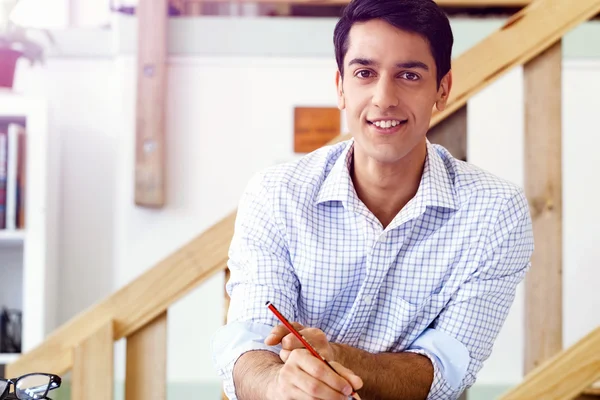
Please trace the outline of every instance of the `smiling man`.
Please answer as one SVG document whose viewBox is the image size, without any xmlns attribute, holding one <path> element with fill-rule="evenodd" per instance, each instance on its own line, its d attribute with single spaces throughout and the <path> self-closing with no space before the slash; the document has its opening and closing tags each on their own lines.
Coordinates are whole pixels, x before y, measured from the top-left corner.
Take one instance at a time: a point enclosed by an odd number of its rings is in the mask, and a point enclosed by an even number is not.
<svg viewBox="0 0 600 400">
<path fill-rule="evenodd" d="M 426 137 L 434 107 L 443 111 L 452 86 L 451 57 L 453 38 L 447 18 L 432 0 L 353 0 L 346 8 L 333 34 L 338 68 L 336 78 L 339 109 L 345 109 L 352 140 L 317 150 L 297 162 L 272 167 L 256 175 L 249 184 L 239 205 L 229 262 L 231 274 L 227 287 L 231 300 L 227 324 L 216 333 L 213 340 L 214 361 L 229 399 L 252 400 L 344 400 L 355 388 L 362 399 L 455 399 L 474 383 L 513 302 L 516 288 L 529 268 L 533 245 L 528 203 L 521 189 L 471 165 L 454 159 L 445 148 L 429 143 Z M 277 320 L 264 304 L 270 300 L 288 319 L 293 320 L 305 338 L 334 366 L 336 373 L 307 351 Z"/>
</svg>

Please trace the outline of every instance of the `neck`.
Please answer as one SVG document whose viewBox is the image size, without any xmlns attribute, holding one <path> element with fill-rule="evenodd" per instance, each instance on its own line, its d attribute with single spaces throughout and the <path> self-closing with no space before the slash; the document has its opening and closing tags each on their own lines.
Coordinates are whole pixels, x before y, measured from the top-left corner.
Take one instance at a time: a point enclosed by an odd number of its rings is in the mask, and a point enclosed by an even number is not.
<svg viewBox="0 0 600 400">
<path fill-rule="evenodd" d="M 354 186 L 359 198 L 377 218 L 385 228 L 411 199 L 415 196 L 421 180 L 427 149 L 425 139 L 419 144 L 401 159 L 394 163 L 382 163 L 369 157 L 355 144 L 353 164 L 351 174 Z"/>
</svg>

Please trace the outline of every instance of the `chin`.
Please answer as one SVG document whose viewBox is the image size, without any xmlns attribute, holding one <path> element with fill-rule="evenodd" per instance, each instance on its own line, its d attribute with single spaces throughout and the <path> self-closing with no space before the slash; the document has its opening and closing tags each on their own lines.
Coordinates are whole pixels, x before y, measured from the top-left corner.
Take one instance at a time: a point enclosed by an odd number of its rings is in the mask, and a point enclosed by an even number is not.
<svg viewBox="0 0 600 400">
<path fill-rule="evenodd" d="M 379 144 L 375 145 L 371 144 L 365 148 L 364 148 L 366 155 L 370 158 L 380 163 L 394 163 L 399 161 L 409 153 L 410 149 L 403 148 L 399 148 L 391 144 Z"/>
<path fill-rule="evenodd" d="M 374 137 L 364 136 L 361 144 L 366 153 L 371 157 L 383 162 L 395 162 L 409 155 L 417 150 L 421 145 L 425 145 L 425 137 L 421 135 L 410 135 L 409 132 L 404 132 L 403 134 L 391 136 L 389 138 L 381 137 Z"/>
</svg>

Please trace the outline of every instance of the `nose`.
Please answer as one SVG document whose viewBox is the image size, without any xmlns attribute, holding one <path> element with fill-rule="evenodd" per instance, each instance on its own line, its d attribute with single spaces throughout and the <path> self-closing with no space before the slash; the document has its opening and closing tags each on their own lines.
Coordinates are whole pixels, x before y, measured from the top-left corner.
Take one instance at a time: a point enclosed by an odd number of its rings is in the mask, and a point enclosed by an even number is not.
<svg viewBox="0 0 600 400">
<path fill-rule="evenodd" d="M 383 78 L 379 79 L 375 87 L 372 101 L 374 105 L 383 110 L 394 107 L 398 106 L 398 99 L 394 82 L 390 82 L 388 79 L 381 77 Z"/>
</svg>

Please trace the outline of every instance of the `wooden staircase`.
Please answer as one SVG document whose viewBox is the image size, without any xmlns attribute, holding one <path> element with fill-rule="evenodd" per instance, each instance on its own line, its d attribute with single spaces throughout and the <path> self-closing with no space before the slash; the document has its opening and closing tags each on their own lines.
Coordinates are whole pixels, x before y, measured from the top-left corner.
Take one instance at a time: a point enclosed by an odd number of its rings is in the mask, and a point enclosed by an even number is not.
<svg viewBox="0 0 600 400">
<path fill-rule="evenodd" d="M 32 371 L 44 371 L 62 375 L 72 370 L 73 399 L 105 400 L 113 397 L 113 342 L 127 337 L 126 400 L 164 399 L 166 395 L 166 325 L 169 307 L 214 274 L 227 272 L 227 254 L 233 232 L 236 213 L 232 213 L 153 267 L 132 282 L 83 312 L 55 331 L 38 347 L 25 354 L 6 368 L 6 375 L 13 377 Z M 600 13 L 600 0 L 538 0 L 531 2 L 513 0 L 527 6 L 512 17 L 505 25 L 468 51 L 453 61 L 454 86 L 446 111 L 434 113 L 431 126 L 436 126 L 464 107 L 469 99 L 515 66 L 524 65 L 544 55 L 547 50 L 559 46 L 564 35 L 574 27 Z M 568 400 L 581 393 L 600 377 L 600 329 L 597 329 L 569 349 L 562 350 L 527 374 L 522 383 L 501 398 L 505 400 L 541 399 Z M 555 242 L 544 244 L 544 239 L 536 244 L 536 251 L 555 246 Z M 537 194 L 531 193 L 532 207 L 536 206 Z M 339 140 L 349 138 L 342 135 Z M 538 133 L 543 139 L 544 132 Z"/>
</svg>

